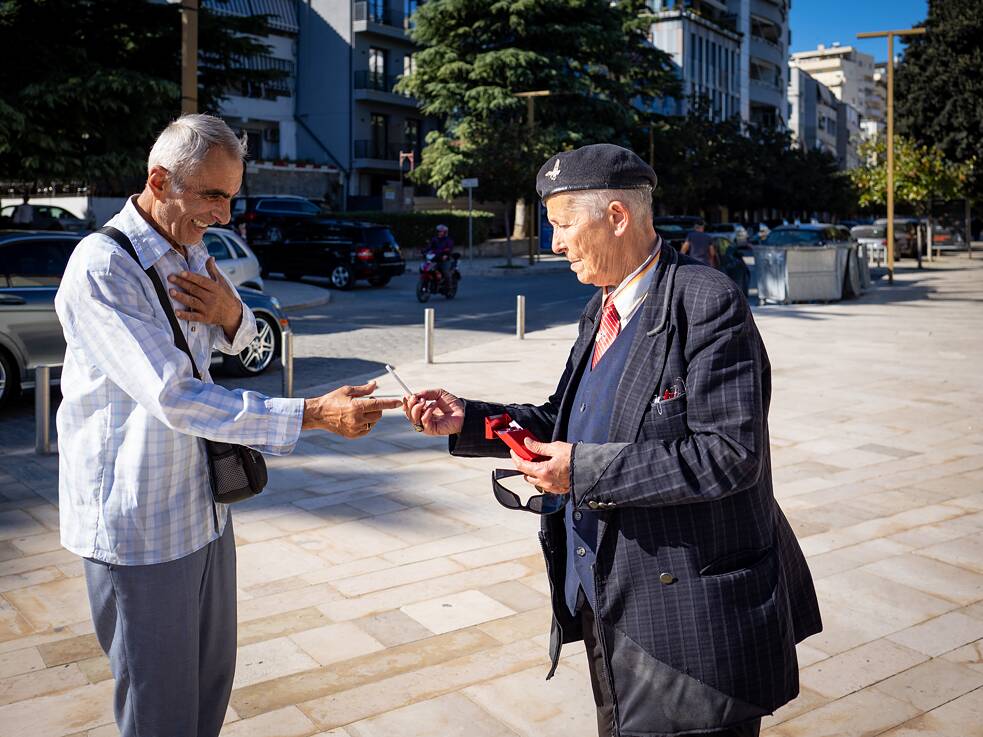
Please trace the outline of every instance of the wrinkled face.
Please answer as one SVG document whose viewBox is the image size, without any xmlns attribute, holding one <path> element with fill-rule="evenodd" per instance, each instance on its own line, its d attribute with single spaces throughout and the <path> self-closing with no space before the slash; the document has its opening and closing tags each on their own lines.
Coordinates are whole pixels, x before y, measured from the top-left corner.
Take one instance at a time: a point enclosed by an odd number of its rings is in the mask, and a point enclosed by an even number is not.
<svg viewBox="0 0 983 737">
<path fill-rule="evenodd" d="M 217 224 L 227 224 L 230 219 L 230 199 L 240 190 L 242 175 L 242 164 L 238 157 L 213 147 L 199 167 L 181 183 L 180 190 L 175 186 L 171 177 L 161 174 L 156 177 L 158 184 L 154 187 L 156 169 L 151 174 L 151 188 L 154 193 L 155 201 L 152 215 L 155 222 L 168 238 L 177 244 L 185 246 L 200 243 L 207 227 Z"/>
<path fill-rule="evenodd" d="M 617 285 L 623 277 L 623 257 L 620 253 L 618 237 L 624 232 L 624 223 L 619 221 L 617 214 L 612 212 L 610 205 L 604 217 L 594 220 L 586 208 L 577 206 L 572 195 L 567 192 L 551 196 L 546 202 L 548 218 L 554 229 L 552 248 L 554 253 L 565 256 L 570 262 L 570 267 L 581 283 L 601 287 Z"/>
</svg>

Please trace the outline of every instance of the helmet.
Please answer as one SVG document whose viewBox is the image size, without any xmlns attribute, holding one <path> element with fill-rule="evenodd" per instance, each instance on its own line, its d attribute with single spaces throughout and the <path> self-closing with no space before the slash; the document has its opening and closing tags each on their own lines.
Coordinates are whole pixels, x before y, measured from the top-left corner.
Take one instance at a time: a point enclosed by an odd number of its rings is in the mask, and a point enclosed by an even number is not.
<svg viewBox="0 0 983 737">
<path fill-rule="evenodd" d="M 448 232 L 448 228 L 446 225 L 442 224 L 438 224 L 436 227 L 436 231 L 439 233 L 440 232 Z"/>
</svg>

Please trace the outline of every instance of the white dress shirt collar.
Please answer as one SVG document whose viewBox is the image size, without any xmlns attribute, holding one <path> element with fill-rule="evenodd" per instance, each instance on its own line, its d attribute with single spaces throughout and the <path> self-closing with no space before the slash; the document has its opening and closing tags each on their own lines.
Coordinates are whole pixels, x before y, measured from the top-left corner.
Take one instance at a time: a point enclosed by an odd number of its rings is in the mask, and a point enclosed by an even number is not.
<svg viewBox="0 0 983 737">
<path fill-rule="evenodd" d="M 621 327 L 624 328 L 637 311 L 649 292 L 656 272 L 656 268 L 662 244 L 661 237 L 657 235 L 655 245 L 651 253 L 641 265 L 624 279 L 615 289 L 611 290 L 605 287 L 603 305 L 613 302 L 619 314 Z"/>
</svg>

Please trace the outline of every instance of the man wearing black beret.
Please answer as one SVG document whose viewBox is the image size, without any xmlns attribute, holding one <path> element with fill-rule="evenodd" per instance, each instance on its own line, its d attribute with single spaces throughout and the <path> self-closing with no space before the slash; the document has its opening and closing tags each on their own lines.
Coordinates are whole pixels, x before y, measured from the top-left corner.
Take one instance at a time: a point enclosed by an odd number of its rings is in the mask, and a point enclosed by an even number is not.
<svg viewBox="0 0 983 737">
<path fill-rule="evenodd" d="M 555 155 L 540 170 L 536 183 L 554 229 L 553 252 L 566 256 L 579 281 L 600 287 L 580 317 L 580 330 L 555 393 L 541 406 L 464 401 L 439 388 L 405 398 L 405 414 L 420 432 L 450 435 L 450 452 L 456 455 L 505 457 L 507 446 L 486 436 L 486 419 L 506 413 L 535 436 L 552 442 L 525 441 L 526 447 L 544 460 L 525 461 L 512 451 L 514 466 L 541 493 L 523 506 L 543 515 L 541 536 L 552 593 L 551 676 L 563 644 L 584 639 L 601 737 L 746 736 L 758 735 L 761 718 L 796 697 L 799 688 L 795 644 L 822 629 L 811 575 L 791 528 L 773 496 L 767 419 L 771 386 L 769 361 L 744 296 L 728 277 L 662 244 L 652 225 L 651 194 L 657 182 L 655 172 L 632 151 L 602 143 Z M 522 504 L 496 481 L 496 497 L 510 507 Z"/>
</svg>

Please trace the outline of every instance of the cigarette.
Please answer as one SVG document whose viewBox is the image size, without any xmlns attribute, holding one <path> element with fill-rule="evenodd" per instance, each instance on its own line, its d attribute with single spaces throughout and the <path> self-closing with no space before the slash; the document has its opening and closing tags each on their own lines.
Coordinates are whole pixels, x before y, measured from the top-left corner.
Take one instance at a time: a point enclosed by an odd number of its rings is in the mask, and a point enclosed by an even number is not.
<svg viewBox="0 0 983 737">
<path fill-rule="evenodd" d="M 407 395 L 412 396 L 414 393 L 402 380 L 395 371 L 389 364 L 385 364 L 385 368 L 401 387 Z"/>
</svg>

